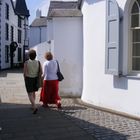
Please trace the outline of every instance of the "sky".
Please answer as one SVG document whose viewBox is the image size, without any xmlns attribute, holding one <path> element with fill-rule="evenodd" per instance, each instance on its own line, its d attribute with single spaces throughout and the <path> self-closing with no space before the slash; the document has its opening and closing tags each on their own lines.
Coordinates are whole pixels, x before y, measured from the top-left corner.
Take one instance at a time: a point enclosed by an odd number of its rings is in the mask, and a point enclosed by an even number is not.
<svg viewBox="0 0 140 140">
<path fill-rule="evenodd" d="M 37 9 L 41 9 L 42 13 L 42 16 L 47 16 L 48 7 L 50 2 L 50 0 L 26 0 L 26 3 L 29 10 L 30 12 L 29 23 L 30 25 L 35 18 L 36 16 L 36 11 Z"/>
<path fill-rule="evenodd" d="M 36 16 L 36 10 L 39 9 L 42 11 L 42 16 L 47 16 L 48 9 L 50 2 L 50 0 L 26 0 L 26 3 L 29 10 L 30 11 L 29 24 L 30 25 L 35 18 Z M 78 1 L 76 0 L 54 0 L 57 1 Z"/>
</svg>

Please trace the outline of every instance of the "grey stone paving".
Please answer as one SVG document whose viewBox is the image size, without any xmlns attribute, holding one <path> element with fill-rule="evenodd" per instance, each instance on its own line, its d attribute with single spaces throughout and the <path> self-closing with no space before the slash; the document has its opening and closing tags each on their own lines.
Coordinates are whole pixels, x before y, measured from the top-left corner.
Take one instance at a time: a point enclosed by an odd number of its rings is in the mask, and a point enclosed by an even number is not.
<svg viewBox="0 0 140 140">
<path fill-rule="evenodd" d="M 13 108 L 2 109 L 1 107 L 0 112 L 0 125 L 2 130 L 0 132 L 0 140 L 67 140 L 65 139 L 72 140 L 82 140 L 80 139 L 87 140 L 93 140 L 95 139 L 86 132 L 75 124 L 69 119 L 68 119 L 63 115 L 60 113 L 55 109 L 45 109 L 40 107 L 38 113 L 35 115 L 31 114 L 31 109 L 30 111 L 29 106 L 23 106 L 25 107 L 17 108 L 13 107 Z"/>
<path fill-rule="evenodd" d="M 86 105 L 81 105 L 81 103 L 80 99 L 64 99 L 63 102 L 63 109 L 61 112 L 67 117 L 72 119 L 72 121 L 78 125 L 90 134 L 94 136 L 97 140 L 140 140 L 140 121 L 117 115 L 99 110 L 94 108 L 85 106 Z"/>
<path fill-rule="evenodd" d="M 72 98 L 62 98 L 62 102 L 63 110 L 57 110 L 55 106 L 50 106 L 49 110 L 41 107 L 38 101 L 39 110 L 38 115 L 33 115 L 31 112 L 28 98 L 24 87 L 23 78 L 21 70 L 15 70 L 13 71 L 6 71 L 0 72 L 0 99 L 2 103 L 0 105 L 0 140 L 57 140 L 61 139 L 61 140 L 65 139 L 70 140 L 110 140 L 140 140 L 140 121 L 110 113 L 82 104 L 80 99 Z M 38 92 L 37 100 L 39 99 L 39 94 Z"/>
</svg>

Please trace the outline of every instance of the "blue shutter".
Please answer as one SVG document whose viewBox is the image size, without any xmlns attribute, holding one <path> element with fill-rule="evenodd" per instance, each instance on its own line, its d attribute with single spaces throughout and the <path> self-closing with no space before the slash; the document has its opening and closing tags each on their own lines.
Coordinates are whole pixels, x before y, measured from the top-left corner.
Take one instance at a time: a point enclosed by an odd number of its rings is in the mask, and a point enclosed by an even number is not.
<svg viewBox="0 0 140 140">
<path fill-rule="evenodd" d="M 106 49 L 105 54 L 106 52 L 105 57 L 106 57 L 105 64 L 106 62 L 105 67 L 105 72 L 106 74 L 119 75 L 119 8 L 117 3 L 116 0 L 107 0 L 106 3 Z"/>
</svg>

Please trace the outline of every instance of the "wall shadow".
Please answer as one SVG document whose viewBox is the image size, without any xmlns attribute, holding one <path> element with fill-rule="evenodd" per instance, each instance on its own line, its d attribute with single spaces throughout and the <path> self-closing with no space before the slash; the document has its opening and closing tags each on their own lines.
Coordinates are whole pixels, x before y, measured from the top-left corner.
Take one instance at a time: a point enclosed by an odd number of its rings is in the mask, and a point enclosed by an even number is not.
<svg viewBox="0 0 140 140">
<path fill-rule="evenodd" d="M 0 77 L 7 77 L 7 74 L 10 73 L 23 73 L 23 68 L 14 68 L 10 69 L 0 70 Z"/>
<path fill-rule="evenodd" d="M 83 119 L 78 118 L 76 115 L 73 115 L 77 113 L 75 112 L 82 110 L 80 109 L 84 110 L 88 110 L 87 109 L 86 107 L 81 108 L 81 105 L 78 109 L 78 107 L 74 107 L 74 106 L 70 108 L 67 105 L 66 108 L 65 106 L 61 112 L 66 118 L 71 119 L 73 123 L 77 125 L 81 128 L 85 130 L 88 134 L 92 135 L 96 140 L 128 140 L 129 136 L 130 137 L 129 135 L 125 135 L 123 134 L 108 128 L 98 125 L 94 123 L 88 122 L 90 121 L 86 121 Z M 94 116 L 92 116 L 93 118 L 94 120 Z"/>
<path fill-rule="evenodd" d="M 128 88 L 128 79 L 124 77 L 113 76 L 113 84 L 114 88 L 117 88 L 127 90 Z"/>
<path fill-rule="evenodd" d="M 93 0 L 95 1 L 90 0 L 86 0 L 86 1 L 89 5 L 92 4 L 97 3 L 105 0 Z"/>
<path fill-rule="evenodd" d="M 33 115 L 31 112 L 30 105 L 28 104 L 17 104 L 4 103 L 0 104 L 0 138 L 5 139 L 14 139 L 12 138 L 18 139 L 22 138 L 29 139 L 34 138 L 38 140 L 47 138 L 61 139 L 68 138 L 77 138 L 77 140 L 81 138 L 84 138 L 81 140 L 102 140 L 100 139 L 109 140 L 127 140 L 129 136 L 99 125 L 90 122 L 83 119 L 78 118 L 78 116 L 76 116 L 76 112 L 86 111 L 88 109 L 85 107 L 83 107 L 79 105 L 64 106 L 61 110 L 57 110 L 55 106 L 50 106 L 49 109 L 46 109 L 40 106 L 39 105 L 39 110 L 37 114 Z M 94 120 L 94 115 L 93 118 Z"/>
</svg>

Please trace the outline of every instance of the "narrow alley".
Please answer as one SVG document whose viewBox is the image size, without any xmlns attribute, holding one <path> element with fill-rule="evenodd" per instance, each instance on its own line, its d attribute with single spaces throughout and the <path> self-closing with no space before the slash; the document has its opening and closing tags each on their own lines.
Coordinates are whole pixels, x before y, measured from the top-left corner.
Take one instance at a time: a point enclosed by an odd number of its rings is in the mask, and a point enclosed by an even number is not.
<svg viewBox="0 0 140 140">
<path fill-rule="evenodd" d="M 39 109 L 38 113 L 34 115 L 31 111 L 30 106 L 27 95 L 25 90 L 22 72 L 22 69 L 17 69 L 13 70 L 0 71 L 0 97 L 1 101 L 0 106 L 0 140 L 61 140 L 93 140 L 140 140 L 140 121 L 134 119 L 128 118 L 114 114 L 89 106 L 85 104 L 78 98 L 62 98 L 62 110 L 58 110 L 54 105 L 50 105 L 49 109 L 44 109 L 39 102 L 39 91 L 37 94 L 37 102 Z"/>
</svg>

